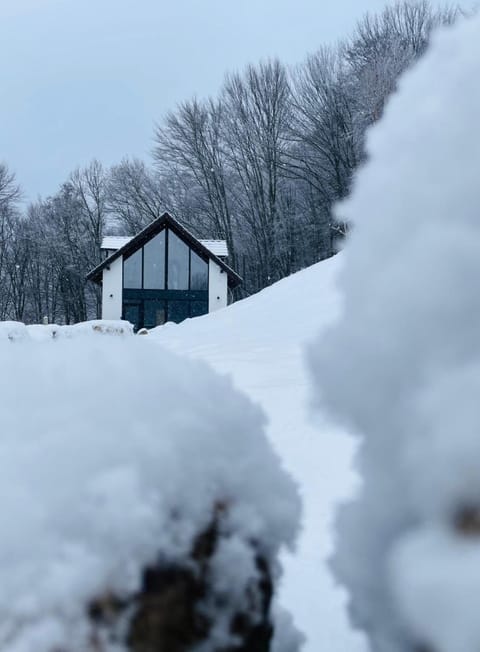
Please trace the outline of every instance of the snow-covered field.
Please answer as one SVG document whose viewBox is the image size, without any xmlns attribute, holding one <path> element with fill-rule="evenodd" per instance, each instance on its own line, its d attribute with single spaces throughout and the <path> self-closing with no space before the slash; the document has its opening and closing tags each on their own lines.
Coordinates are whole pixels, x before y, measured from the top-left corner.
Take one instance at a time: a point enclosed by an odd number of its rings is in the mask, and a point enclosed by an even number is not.
<svg viewBox="0 0 480 652">
<path fill-rule="evenodd" d="M 304 503 L 303 531 L 296 553 L 285 559 L 286 572 L 279 601 L 294 615 L 296 624 L 306 635 L 305 651 L 310 652 L 330 651 L 355 652 L 365 649 L 363 638 L 351 629 L 347 621 L 344 592 L 335 586 L 326 562 L 334 546 L 332 522 L 336 505 L 353 492 L 356 480 L 351 468 L 354 444 L 351 438 L 313 414 L 310 405 L 312 391 L 306 358 L 306 347 L 311 339 L 332 322 L 341 308 L 336 282 L 343 256 L 337 256 L 298 273 L 249 298 L 216 313 L 184 322 L 179 325 L 170 324 L 151 331 L 149 336 L 153 341 L 181 354 L 207 361 L 218 371 L 231 376 L 236 386 L 262 407 L 269 419 L 267 433 L 287 468 L 299 484 Z"/>
</svg>

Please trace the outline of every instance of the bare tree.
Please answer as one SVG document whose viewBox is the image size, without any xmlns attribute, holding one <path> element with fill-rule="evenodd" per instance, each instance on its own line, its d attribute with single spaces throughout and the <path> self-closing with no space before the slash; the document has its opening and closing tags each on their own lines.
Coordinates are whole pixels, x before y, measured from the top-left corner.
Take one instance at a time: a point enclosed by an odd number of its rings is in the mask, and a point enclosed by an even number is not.
<svg viewBox="0 0 480 652">
<path fill-rule="evenodd" d="M 11 268 L 12 251 L 14 250 L 14 244 L 13 240 L 15 231 L 15 224 L 18 218 L 19 211 L 19 207 L 18 203 L 21 198 L 21 192 L 14 175 L 8 168 L 6 164 L 0 162 L 0 282 L 1 286 L 0 297 L 0 319 L 12 318 L 12 290 L 10 274 Z"/>
<path fill-rule="evenodd" d="M 156 146 L 154 154 L 157 167 L 164 175 L 173 169 L 176 173 L 177 183 L 190 185 L 189 214 L 178 215 L 199 233 L 226 239 L 231 263 L 235 266 L 236 258 L 236 249 L 233 235 L 234 221 L 228 189 L 229 177 L 223 138 L 223 124 L 225 117 L 225 110 L 222 102 L 209 101 L 202 103 L 195 99 L 180 105 L 177 112 L 168 114 L 164 126 L 156 129 Z"/>
<path fill-rule="evenodd" d="M 456 6 L 434 9 L 427 0 L 420 0 L 415 2 L 409 1 L 398 2 L 377 15 L 368 14 L 359 22 L 353 35 L 345 45 L 343 56 L 349 68 L 351 77 L 354 81 L 357 102 L 356 113 L 362 132 L 370 124 L 381 117 L 387 98 L 396 88 L 398 78 L 408 67 L 424 53 L 429 42 L 432 31 L 439 26 L 452 24 L 462 11 Z"/>
<path fill-rule="evenodd" d="M 124 159 L 121 163 L 111 169 L 108 187 L 108 207 L 117 227 L 123 232 L 129 235 L 135 234 L 153 220 L 157 218 L 164 212 L 167 201 L 163 187 L 163 182 L 141 161 L 137 159 Z"/>
<path fill-rule="evenodd" d="M 25 315 L 25 320 L 39 324 L 46 316 L 49 322 L 64 321 L 59 297 L 60 293 L 60 284 L 57 271 L 57 267 L 54 262 L 55 247 L 51 247 L 51 239 L 56 239 L 58 235 L 45 225 L 45 203 L 41 202 L 29 206 L 26 218 L 24 221 L 22 237 L 18 240 L 18 246 L 23 247 L 28 251 L 28 259 L 26 276 L 25 280 L 27 288 L 27 303 Z"/>
<path fill-rule="evenodd" d="M 306 202 L 315 227 L 315 239 L 318 249 L 318 259 L 334 254 L 334 236 L 345 234 L 346 226 L 332 219 L 332 205 L 348 193 L 353 172 L 359 162 L 361 145 L 354 130 L 355 109 L 341 48 L 334 50 L 324 48 L 308 58 L 304 64 L 296 69 L 292 84 L 293 88 L 295 112 L 291 130 L 292 142 L 288 165 L 290 173 L 302 183 Z"/>
<path fill-rule="evenodd" d="M 90 165 L 82 169 L 78 169 L 73 172 L 70 177 L 70 183 L 82 210 L 82 224 L 85 234 L 92 245 L 92 249 L 96 252 L 100 249 L 100 245 L 107 222 L 107 174 L 104 170 L 100 162 L 93 160 Z M 98 253 L 92 253 L 93 258 L 89 261 L 92 265 L 98 261 Z"/>
<path fill-rule="evenodd" d="M 70 177 L 69 182 L 76 200 L 75 204 L 78 209 L 78 232 L 80 252 L 80 259 L 82 263 L 82 269 L 84 274 L 100 262 L 101 243 L 107 226 L 108 214 L 108 175 L 99 161 L 93 160 L 87 167 L 75 170 Z M 100 316 L 101 306 L 101 295 L 100 288 L 93 284 L 86 284 L 87 315 Z"/>
<path fill-rule="evenodd" d="M 237 217 L 238 240 L 246 239 L 249 247 L 253 246 L 257 264 L 256 290 L 280 278 L 279 248 L 280 240 L 276 237 L 283 218 L 281 197 L 286 151 L 288 146 L 287 135 L 290 118 L 290 92 L 286 71 L 277 59 L 255 66 L 249 66 L 243 75 L 237 74 L 228 77 L 223 92 L 226 116 L 223 133 L 228 153 L 228 161 L 234 173 L 232 189 Z"/>
</svg>

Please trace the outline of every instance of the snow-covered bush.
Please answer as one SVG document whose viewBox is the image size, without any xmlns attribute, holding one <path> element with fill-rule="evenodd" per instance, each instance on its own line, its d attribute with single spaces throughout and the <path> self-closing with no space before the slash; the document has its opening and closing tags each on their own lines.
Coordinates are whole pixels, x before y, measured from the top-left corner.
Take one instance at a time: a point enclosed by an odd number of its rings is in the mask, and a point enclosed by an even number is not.
<svg viewBox="0 0 480 652">
<path fill-rule="evenodd" d="M 71 652 L 167 649 L 188 649 L 195 644 L 208 651 L 239 644 L 257 631 L 270 641 L 271 596 L 280 571 L 278 552 L 294 543 L 299 520 L 299 498 L 292 480 L 285 472 L 263 433 L 264 419 L 261 411 L 202 363 L 181 359 L 148 342 L 149 338 L 87 337 L 42 340 L 25 339 L 15 344 L 0 338 L 0 533 L 0 651 L 5 652 Z M 165 630 L 175 633 L 175 625 L 181 632 L 174 648 L 152 641 Z M 167 613 L 171 620 L 161 629 Z"/>
<path fill-rule="evenodd" d="M 473 18 L 439 34 L 421 63 L 404 77 L 380 124 L 371 131 L 368 143 L 369 161 L 359 173 L 352 196 L 337 208 L 340 215 L 354 226 L 345 251 L 343 279 L 344 311 L 337 324 L 311 349 L 319 404 L 361 437 L 358 464 L 364 482 L 358 498 L 341 510 L 338 521 L 338 547 L 332 564 L 338 577 L 350 591 L 352 620 L 369 634 L 373 650 L 384 652 L 420 649 L 441 652 L 468 652 L 480 648 L 480 404 L 480 140 L 478 127 L 480 112 L 480 18 Z"/>
<path fill-rule="evenodd" d="M 28 333 L 27 328 L 24 323 L 13 321 L 4 321 L 0 323 L 0 341 L 5 341 L 7 340 L 13 342 L 26 339 L 29 337 Z"/>
<path fill-rule="evenodd" d="M 71 325 L 59 325 L 55 324 L 41 325 L 33 325 L 25 326 L 22 324 L 18 325 L 27 331 L 26 336 L 36 340 L 55 339 L 67 337 L 68 338 L 89 335 L 110 335 L 123 337 L 133 335 L 133 326 L 129 322 L 122 320 L 91 320 Z M 4 323 L 5 325 L 5 330 L 8 330 L 8 324 L 17 324 L 17 322 L 0 322 L 0 333 Z"/>
</svg>

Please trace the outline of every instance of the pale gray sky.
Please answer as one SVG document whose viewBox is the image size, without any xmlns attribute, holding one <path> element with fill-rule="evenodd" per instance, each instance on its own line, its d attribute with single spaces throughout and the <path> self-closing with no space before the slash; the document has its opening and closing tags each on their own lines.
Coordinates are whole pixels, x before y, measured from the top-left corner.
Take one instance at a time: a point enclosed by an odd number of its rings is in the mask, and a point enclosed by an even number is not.
<svg viewBox="0 0 480 652">
<path fill-rule="evenodd" d="M 347 35 L 365 11 L 382 9 L 385 0 L 0 0 L 0 156 L 15 172 L 29 198 L 51 194 L 77 165 L 84 165 L 94 157 L 109 165 L 127 155 L 148 158 L 152 147 L 153 124 L 179 102 L 196 94 L 201 97 L 216 93 L 226 72 L 267 57 L 276 56 L 288 64 L 299 62 L 323 43 L 333 42 Z"/>
</svg>

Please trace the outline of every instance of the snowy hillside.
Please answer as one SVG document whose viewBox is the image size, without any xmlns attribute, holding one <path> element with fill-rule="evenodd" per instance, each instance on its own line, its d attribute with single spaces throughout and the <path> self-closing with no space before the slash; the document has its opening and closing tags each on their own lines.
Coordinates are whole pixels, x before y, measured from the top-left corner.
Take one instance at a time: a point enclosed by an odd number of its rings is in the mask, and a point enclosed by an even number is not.
<svg viewBox="0 0 480 652">
<path fill-rule="evenodd" d="M 296 625 L 308 636 L 305 648 L 308 652 L 327 650 L 356 652 L 364 649 L 362 638 L 350 629 L 345 611 L 345 598 L 341 590 L 335 587 L 325 562 L 332 551 L 332 521 L 336 504 L 351 493 L 355 483 L 351 462 L 354 446 L 350 438 L 327 423 L 313 425 L 309 407 L 310 395 L 310 382 L 304 359 L 306 344 L 335 318 L 340 308 L 336 281 L 343 257 L 337 256 L 300 272 L 247 299 L 218 312 L 177 325 L 169 324 L 150 332 L 150 337 L 159 343 L 181 354 L 207 361 L 218 371 L 231 375 L 235 384 L 263 408 L 269 419 L 268 434 L 286 466 L 300 485 L 304 504 L 304 528 L 297 553 L 285 560 L 286 570 L 280 601 L 294 616 Z"/>
</svg>

